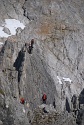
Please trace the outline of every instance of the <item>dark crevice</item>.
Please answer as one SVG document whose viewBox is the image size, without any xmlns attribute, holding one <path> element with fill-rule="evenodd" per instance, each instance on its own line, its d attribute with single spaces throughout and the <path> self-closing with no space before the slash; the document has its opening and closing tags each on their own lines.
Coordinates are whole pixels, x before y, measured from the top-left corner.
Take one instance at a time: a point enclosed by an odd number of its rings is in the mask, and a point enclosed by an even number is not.
<svg viewBox="0 0 84 125">
<path fill-rule="evenodd" d="M 72 97 L 71 101 L 73 105 L 73 108 L 76 109 L 77 98 L 75 94 L 72 96 Z"/>
<path fill-rule="evenodd" d="M 18 54 L 18 56 L 16 60 L 15 61 L 13 66 L 15 67 L 18 72 L 18 82 L 20 82 L 21 75 L 22 73 L 22 69 L 25 55 L 26 54 L 22 51 L 21 50 Z"/>
<path fill-rule="evenodd" d="M 22 7 L 23 11 L 23 16 L 27 18 L 29 21 L 34 20 L 37 18 L 32 16 L 28 13 L 27 8 L 25 8 L 25 5 L 28 0 L 25 0 L 25 1 Z"/>
<path fill-rule="evenodd" d="M 76 123 L 79 125 L 82 125 L 82 122 L 84 114 L 84 87 L 79 96 L 79 107 L 78 114 L 76 119 Z"/>
<path fill-rule="evenodd" d="M 76 121 L 77 125 L 84 125 L 82 123 L 84 111 L 83 109 L 80 109 L 78 112 L 77 118 Z"/>
<path fill-rule="evenodd" d="M 20 90 L 20 82 L 23 69 L 23 64 L 25 56 L 25 51 L 24 53 L 23 48 L 18 54 L 17 58 L 14 63 L 13 65 L 15 68 L 17 72 L 18 70 L 18 89 L 19 95 L 21 95 Z"/>
<path fill-rule="evenodd" d="M 79 96 L 79 104 L 84 104 L 84 87 Z"/>
<path fill-rule="evenodd" d="M 66 98 L 66 112 L 67 110 L 69 114 L 70 112 L 70 104 L 69 106 L 68 98 Z"/>
</svg>

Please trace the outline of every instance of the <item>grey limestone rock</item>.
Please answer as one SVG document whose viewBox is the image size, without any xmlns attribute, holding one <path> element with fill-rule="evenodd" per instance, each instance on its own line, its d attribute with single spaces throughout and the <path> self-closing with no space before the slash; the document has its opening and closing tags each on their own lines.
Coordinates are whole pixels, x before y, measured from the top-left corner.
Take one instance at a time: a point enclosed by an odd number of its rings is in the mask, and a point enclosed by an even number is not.
<svg viewBox="0 0 84 125">
<path fill-rule="evenodd" d="M 3 123 L 0 119 L 0 125 L 3 125 Z"/>
<path fill-rule="evenodd" d="M 11 34 L 9 29 L 5 27 L 4 27 L 3 31 L 9 35 Z"/>
<path fill-rule="evenodd" d="M 10 18 L 14 19 L 14 18 L 19 20 L 24 23 L 26 27 L 21 31 L 17 28 L 17 35 L 9 37 L 4 39 L 0 38 L 1 41 L 6 42 L 1 49 L 0 54 L 0 119 L 4 125 L 44 125 L 72 125 L 81 124 L 83 125 L 84 120 L 83 122 L 84 112 L 81 118 L 78 114 L 75 115 L 76 110 L 80 111 L 82 105 L 81 103 L 79 108 L 80 99 L 84 100 L 81 96 L 81 92 L 83 91 L 84 87 L 84 16 L 82 12 L 83 10 L 84 0 L 77 1 L 73 0 L 41 0 L 43 1 L 37 0 L 0 0 L 0 13 L 1 11 L 0 20 L 0 25 L 6 19 Z M 42 103 L 43 105 L 42 96 L 45 92 L 47 94 L 47 98 L 45 107 L 46 107 L 48 113 L 44 113 L 42 109 Z M 34 45 L 31 54 L 27 51 L 32 39 L 34 39 Z M 74 94 L 76 95 L 77 99 L 75 109 L 71 100 Z M 21 105 L 21 98 L 25 98 L 25 103 Z M 55 108 L 52 106 L 55 102 Z M 77 124 L 77 120 L 81 122 Z M 25 45 L 26 42 L 27 48 Z"/>
</svg>

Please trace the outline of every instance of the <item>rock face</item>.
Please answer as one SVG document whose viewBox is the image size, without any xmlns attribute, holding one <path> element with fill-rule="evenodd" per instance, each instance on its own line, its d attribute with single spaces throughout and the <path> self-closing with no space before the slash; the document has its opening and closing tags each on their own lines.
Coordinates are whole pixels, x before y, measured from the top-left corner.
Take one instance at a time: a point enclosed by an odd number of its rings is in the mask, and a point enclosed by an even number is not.
<svg viewBox="0 0 84 125">
<path fill-rule="evenodd" d="M 16 29 L 16 35 L 10 36 L 8 38 L 0 37 L 0 42 L 3 42 L 4 44 L 0 49 L 0 120 L 0 124 L 7 125 L 41 125 L 45 124 L 52 125 L 84 125 L 84 106 L 83 108 L 84 101 L 84 69 L 83 65 L 84 61 L 84 41 L 83 43 L 84 35 L 84 17 L 83 13 L 84 9 L 84 0 L 77 1 L 73 0 L 41 0 L 43 1 L 37 0 L 0 0 L 0 9 L 1 13 L 0 18 L 0 26 L 2 27 L 5 19 L 16 19 L 23 23 L 26 26 L 23 30 L 19 28 Z M 42 96 L 45 92 L 47 95 L 46 105 L 42 105 Z M 34 46 L 29 48 L 32 39 L 34 39 Z M 25 103 L 21 105 L 20 99 L 24 97 Z M 47 113 L 43 112 L 43 107 L 46 107 Z M 29 53 L 29 49 L 31 49 L 31 54 Z"/>
</svg>

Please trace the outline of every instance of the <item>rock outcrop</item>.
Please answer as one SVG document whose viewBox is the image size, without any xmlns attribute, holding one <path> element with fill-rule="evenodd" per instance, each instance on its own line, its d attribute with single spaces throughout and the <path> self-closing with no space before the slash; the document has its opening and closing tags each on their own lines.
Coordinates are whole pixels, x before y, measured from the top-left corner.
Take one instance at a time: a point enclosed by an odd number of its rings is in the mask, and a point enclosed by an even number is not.
<svg viewBox="0 0 84 125">
<path fill-rule="evenodd" d="M 0 0 L 0 9 L 1 13 L 0 18 L 0 31 L 2 27 L 6 28 L 3 30 L 10 36 L 2 37 L 0 33 L 0 95 L 0 124 L 7 125 L 41 125 L 45 124 L 52 125 L 83 125 L 84 123 L 84 106 L 83 108 L 84 102 L 84 69 L 83 65 L 84 61 L 84 17 L 83 13 L 84 9 L 83 7 L 84 3 L 83 0 L 78 1 L 72 0 L 24 0 Z M 10 30 L 5 27 L 5 19 L 14 19 L 19 21 L 24 24 L 24 28 L 17 27 L 19 28 L 14 27 L 16 30 L 16 35 L 10 34 Z M 47 95 L 46 105 L 45 106 L 47 111 L 48 108 L 48 113 L 43 112 L 42 101 L 42 96 L 45 92 Z M 30 54 L 29 52 L 29 46 L 33 38 L 34 40 L 34 45 Z M 24 98 L 25 102 L 24 104 L 20 104 L 20 98 Z M 76 97 L 75 101 L 71 98 L 75 95 Z M 53 104 L 56 104 L 54 109 Z"/>
</svg>

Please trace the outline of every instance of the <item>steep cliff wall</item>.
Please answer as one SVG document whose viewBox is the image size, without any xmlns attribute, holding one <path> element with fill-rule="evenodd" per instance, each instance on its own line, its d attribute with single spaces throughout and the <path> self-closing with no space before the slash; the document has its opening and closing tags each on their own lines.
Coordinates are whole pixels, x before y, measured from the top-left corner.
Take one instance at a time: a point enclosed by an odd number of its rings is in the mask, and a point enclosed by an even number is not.
<svg viewBox="0 0 84 125">
<path fill-rule="evenodd" d="M 71 99 L 74 94 L 78 97 L 84 87 L 84 69 L 83 65 L 84 59 L 84 41 L 83 43 L 84 35 L 84 21 L 83 16 L 84 18 L 83 11 L 84 11 L 83 7 L 84 3 L 83 0 L 78 1 L 72 0 L 42 0 L 44 1 L 36 0 L 5 0 L 7 1 L 1 0 L 0 3 L 1 16 L 0 23 L 0 30 L 3 26 L 5 28 L 4 32 L 10 36 L 5 37 L 0 36 L 0 95 L 0 119 L 4 125 L 18 125 L 29 124 L 34 125 L 38 124 L 61 125 L 61 124 L 66 125 L 76 125 L 76 118 L 74 118 L 74 114 L 72 112 L 72 106 Z M 5 19 L 15 19 L 19 21 L 24 24 L 24 28 L 22 29 L 16 26 L 11 29 L 17 29 L 16 35 L 12 35 L 10 27 L 7 27 L 5 23 Z M 47 107 L 50 115 L 43 113 L 42 107 L 38 107 L 42 104 L 42 96 L 45 92 L 47 95 L 46 109 Z M 28 46 L 25 46 L 25 43 L 29 44 L 32 38 L 35 40 L 34 44 L 32 54 L 29 54 L 28 49 L 27 51 Z M 24 105 L 20 103 L 20 97 L 24 97 L 26 101 Z M 54 101 L 56 105 L 54 111 L 52 106 Z M 77 99 L 76 108 L 77 110 L 79 103 Z M 82 114 L 81 121 L 77 124 L 84 124 L 81 123 L 83 115 Z M 41 118 L 43 120 L 40 122 Z"/>
</svg>

